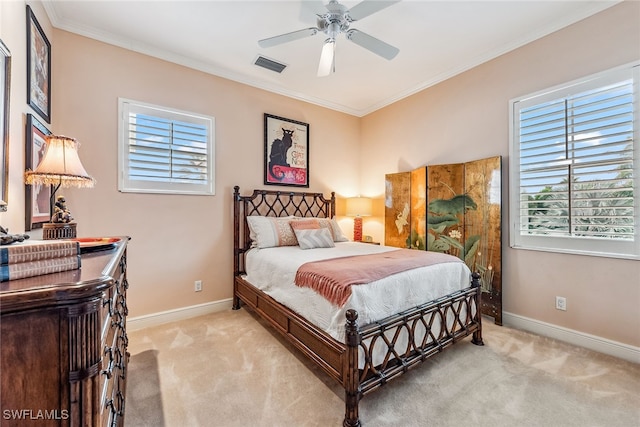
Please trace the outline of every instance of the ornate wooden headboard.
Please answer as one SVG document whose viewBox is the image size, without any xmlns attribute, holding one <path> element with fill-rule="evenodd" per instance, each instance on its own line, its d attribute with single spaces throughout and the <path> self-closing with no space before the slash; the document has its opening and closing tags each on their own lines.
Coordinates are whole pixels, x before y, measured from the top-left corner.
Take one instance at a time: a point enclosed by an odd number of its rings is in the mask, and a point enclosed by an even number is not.
<svg viewBox="0 0 640 427">
<path fill-rule="evenodd" d="M 262 190 L 255 189 L 250 196 L 241 196 L 239 186 L 234 186 L 234 277 L 244 272 L 244 255 L 251 245 L 248 224 L 246 220 L 247 216 L 255 215 L 277 217 L 289 216 L 331 218 L 335 217 L 335 192 L 331 192 L 331 199 L 326 199 L 322 193 L 294 192 Z"/>
</svg>

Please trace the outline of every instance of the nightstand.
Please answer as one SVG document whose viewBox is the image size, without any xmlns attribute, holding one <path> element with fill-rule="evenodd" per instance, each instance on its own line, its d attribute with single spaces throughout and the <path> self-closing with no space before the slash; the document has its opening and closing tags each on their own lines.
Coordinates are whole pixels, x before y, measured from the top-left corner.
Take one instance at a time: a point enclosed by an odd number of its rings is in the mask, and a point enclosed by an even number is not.
<svg viewBox="0 0 640 427">
<path fill-rule="evenodd" d="M 372 241 L 368 242 L 369 241 L 359 241 L 359 243 L 364 243 L 369 244 L 380 245 L 380 242 L 376 242 Z"/>
</svg>

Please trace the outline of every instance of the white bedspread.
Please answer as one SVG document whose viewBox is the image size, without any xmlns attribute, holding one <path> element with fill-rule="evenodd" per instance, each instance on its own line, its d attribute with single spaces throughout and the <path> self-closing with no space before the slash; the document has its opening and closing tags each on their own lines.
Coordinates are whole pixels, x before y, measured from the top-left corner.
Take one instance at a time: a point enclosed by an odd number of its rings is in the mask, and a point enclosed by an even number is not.
<svg viewBox="0 0 640 427">
<path fill-rule="evenodd" d="M 289 246 L 250 250 L 246 257 L 246 280 L 279 302 L 301 315 L 339 341 L 344 342 L 345 313 L 349 309 L 356 309 L 359 315 L 358 323 L 362 326 L 465 288 L 469 287 L 472 273 L 463 262 L 452 262 L 424 267 L 396 274 L 369 284 L 352 286 L 352 295 L 344 306 L 340 307 L 334 305 L 313 290 L 296 286 L 294 281 L 297 269 L 304 263 L 324 259 L 390 251 L 398 248 L 351 242 L 336 243 L 336 248 L 327 248 L 303 250 L 296 246 Z"/>
</svg>

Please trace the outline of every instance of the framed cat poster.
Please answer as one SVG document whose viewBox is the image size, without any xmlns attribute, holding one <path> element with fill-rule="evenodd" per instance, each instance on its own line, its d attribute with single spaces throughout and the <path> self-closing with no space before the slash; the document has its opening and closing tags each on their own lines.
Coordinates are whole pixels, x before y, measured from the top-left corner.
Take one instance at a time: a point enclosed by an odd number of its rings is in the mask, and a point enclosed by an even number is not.
<svg viewBox="0 0 640 427">
<path fill-rule="evenodd" d="M 309 124 L 264 113 L 264 184 L 286 186 L 309 187 Z"/>
</svg>

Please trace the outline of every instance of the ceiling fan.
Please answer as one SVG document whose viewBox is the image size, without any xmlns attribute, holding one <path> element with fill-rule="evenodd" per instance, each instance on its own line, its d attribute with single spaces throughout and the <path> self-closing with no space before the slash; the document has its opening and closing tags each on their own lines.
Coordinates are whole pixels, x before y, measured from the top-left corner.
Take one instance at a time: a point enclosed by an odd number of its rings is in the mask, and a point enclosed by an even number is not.
<svg viewBox="0 0 640 427">
<path fill-rule="evenodd" d="M 362 19 L 391 5 L 401 0 L 380 1 L 376 0 L 364 0 L 350 9 L 341 4 L 336 0 L 332 0 L 326 5 L 327 13 L 317 14 L 317 26 L 295 31 L 264 39 L 258 41 L 259 47 L 266 48 L 311 36 L 321 32 L 328 36 L 324 43 L 318 69 L 318 76 L 325 76 L 335 71 L 335 54 L 336 38 L 339 34 L 343 33 L 347 39 L 364 48 L 388 60 L 392 59 L 399 53 L 399 49 L 361 31 L 349 28 L 351 23 Z"/>
</svg>

